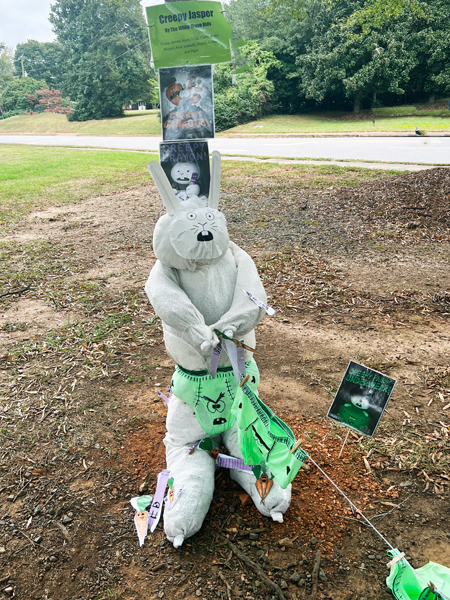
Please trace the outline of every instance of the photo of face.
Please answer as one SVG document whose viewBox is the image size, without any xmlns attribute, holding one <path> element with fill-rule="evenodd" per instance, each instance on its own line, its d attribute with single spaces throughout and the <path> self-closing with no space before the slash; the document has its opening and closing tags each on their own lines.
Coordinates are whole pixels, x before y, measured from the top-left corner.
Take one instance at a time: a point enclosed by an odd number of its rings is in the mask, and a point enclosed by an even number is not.
<svg viewBox="0 0 450 600">
<path fill-rule="evenodd" d="M 171 171 L 171 177 L 174 182 L 178 184 L 188 186 L 192 180 L 195 175 L 193 183 L 200 177 L 200 170 L 197 165 L 191 162 L 187 162 L 185 163 L 176 163 L 173 167 Z"/>
<path fill-rule="evenodd" d="M 192 97 L 189 99 L 189 103 L 192 105 L 198 104 L 200 102 L 201 98 L 200 94 L 194 93 Z"/>
<path fill-rule="evenodd" d="M 395 380 L 363 365 L 350 361 L 349 365 L 328 412 L 328 417 L 365 435 L 372 437 L 376 429 L 395 386 Z"/>
<path fill-rule="evenodd" d="M 176 106 L 178 106 L 182 100 L 181 93 L 183 89 L 182 85 L 178 83 L 173 83 L 167 87 L 166 92 L 166 96 L 169 101 Z"/>
</svg>

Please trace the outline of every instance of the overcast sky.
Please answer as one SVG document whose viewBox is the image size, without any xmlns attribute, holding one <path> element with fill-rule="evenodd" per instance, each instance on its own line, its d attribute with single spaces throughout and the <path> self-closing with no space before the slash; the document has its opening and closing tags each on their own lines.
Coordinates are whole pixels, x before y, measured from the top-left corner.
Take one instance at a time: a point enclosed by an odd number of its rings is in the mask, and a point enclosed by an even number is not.
<svg viewBox="0 0 450 600">
<path fill-rule="evenodd" d="M 51 25 L 48 20 L 51 5 L 56 0 L 0 0 L 0 41 L 14 49 L 17 44 L 26 42 L 29 38 L 42 42 L 54 41 L 54 35 L 52 31 Z M 142 0 L 141 3 L 144 6 L 154 3 L 159 3 L 163 0 Z"/>
</svg>

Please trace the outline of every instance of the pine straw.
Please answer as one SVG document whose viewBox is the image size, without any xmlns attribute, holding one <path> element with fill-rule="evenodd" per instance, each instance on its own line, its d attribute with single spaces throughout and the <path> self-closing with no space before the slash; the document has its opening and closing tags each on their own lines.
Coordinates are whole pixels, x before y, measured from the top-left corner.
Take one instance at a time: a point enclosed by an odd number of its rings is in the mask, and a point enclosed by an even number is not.
<svg viewBox="0 0 450 600">
<path fill-rule="evenodd" d="M 446 291 L 429 293 L 401 290 L 394 290 L 384 295 L 356 289 L 341 282 L 348 278 L 348 274 L 334 270 L 324 257 L 318 258 L 313 251 L 297 246 L 295 248 L 272 253 L 268 256 L 256 257 L 255 261 L 273 307 L 286 313 L 305 312 L 311 309 L 333 310 L 338 317 L 344 313 L 369 311 L 390 314 L 407 310 L 424 314 L 444 314 L 450 312 L 450 293 Z"/>
</svg>

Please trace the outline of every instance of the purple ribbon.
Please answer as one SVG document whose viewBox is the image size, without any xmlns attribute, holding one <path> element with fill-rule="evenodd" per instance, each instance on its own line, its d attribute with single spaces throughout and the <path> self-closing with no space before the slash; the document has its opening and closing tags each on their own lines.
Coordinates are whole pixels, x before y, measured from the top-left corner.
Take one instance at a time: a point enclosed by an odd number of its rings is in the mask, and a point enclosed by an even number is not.
<svg viewBox="0 0 450 600">
<path fill-rule="evenodd" d="M 250 473 L 254 472 L 253 471 L 253 467 L 245 464 L 243 460 L 232 457 L 219 453 L 215 463 L 219 466 L 230 469 L 234 469 Z"/>
<path fill-rule="evenodd" d="M 211 361 L 210 370 L 209 370 L 212 377 L 215 378 L 217 373 L 217 370 L 221 353 L 222 349 L 221 340 L 220 342 L 220 339 L 218 344 L 214 349 L 212 353 Z"/>
<path fill-rule="evenodd" d="M 156 528 L 160 519 L 165 492 L 170 474 L 169 470 L 164 469 L 158 476 L 157 488 L 148 514 L 148 528 L 152 533 Z"/>
<path fill-rule="evenodd" d="M 169 403 L 169 399 L 165 394 L 158 390 L 157 393 L 158 396 L 163 399 L 165 404 L 167 405 Z"/>
</svg>

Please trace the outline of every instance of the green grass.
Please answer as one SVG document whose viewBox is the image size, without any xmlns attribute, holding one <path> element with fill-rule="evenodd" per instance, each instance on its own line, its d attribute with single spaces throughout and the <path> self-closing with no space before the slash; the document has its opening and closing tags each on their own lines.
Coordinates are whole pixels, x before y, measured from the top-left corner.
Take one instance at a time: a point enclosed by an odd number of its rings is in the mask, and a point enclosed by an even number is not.
<svg viewBox="0 0 450 600">
<path fill-rule="evenodd" d="M 365 110 L 358 115 L 348 112 L 329 112 L 292 115 L 274 115 L 223 132 L 224 135 L 242 133 L 252 134 L 259 133 L 278 134 L 313 133 L 399 132 L 414 132 L 416 127 L 427 132 L 450 131 L 450 111 L 443 108 L 446 103 L 439 102 L 433 105 L 402 106 L 379 108 L 373 111 Z M 104 135 L 161 136 L 161 126 L 158 109 L 149 111 L 130 111 L 122 118 L 105 119 L 82 122 L 69 122 L 64 115 L 46 113 L 34 115 L 24 115 L 13 117 L 0 121 L 0 134 L 16 133 L 43 134 Z M 375 118 L 375 126 L 371 123 Z M 438 106 L 442 108 L 432 108 Z"/>
<path fill-rule="evenodd" d="M 0 133 L 59 134 L 93 135 L 156 136 L 161 135 L 161 124 L 158 110 L 138 112 L 140 114 L 133 113 L 120 118 L 116 118 L 78 122 L 68 121 L 65 115 L 46 113 L 31 115 L 21 115 L 5 119 L 0 121 Z"/>
<path fill-rule="evenodd" d="M 353 185 L 385 177 L 398 175 L 403 172 L 401 168 L 394 170 L 370 169 L 352 166 L 346 167 L 336 165 L 280 164 L 275 162 L 257 163 L 252 161 L 246 162 L 228 160 L 222 163 L 222 195 L 225 202 L 228 189 L 234 193 L 249 194 L 253 197 L 266 193 L 275 193 L 279 195 L 290 194 L 296 190 L 304 188 L 319 188 L 344 185 Z"/>
<path fill-rule="evenodd" d="M 414 133 L 416 127 L 427 132 L 439 132 L 450 131 L 450 111 L 442 109 L 436 110 L 419 109 L 413 106 L 396 107 L 375 109 L 372 111 L 363 111 L 359 114 L 331 112 L 325 113 L 313 113 L 293 115 L 274 115 L 230 129 L 225 133 L 230 135 L 242 133 L 251 134 L 337 133 L 382 132 L 407 132 Z"/>
<path fill-rule="evenodd" d="M 0 225 L 7 226 L 33 211 L 82 200 L 86 198 L 140 186 L 150 181 L 146 165 L 149 160 L 157 160 L 157 154 L 99 150 L 80 150 L 39 146 L 3 145 L 0 149 Z M 279 165 L 272 163 L 247 163 L 228 161 L 223 164 L 223 186 L 242 186 L 242 177 L 260 177 L 266 175 L 280 179 L 281 185 L 286 186 L 286 173 L 290 173 L 290 185 L 312 185 L 350 184 L 392 174 L 391 172 L 329 165 Z M 82 226 L 82 223 L 72 223 L 69 227 Z"/>
<path fill-rule="evenodd" d="M 23 216 L 35 210 L 77 201 L 94 196 L 139 186 L 150 181 L 146 166 L 148 160 L 157 160 L 157 155 L 115 151 L 93 150 L 86 151 L 61 148 L 35 147 L 15 145 L 2 145 L 0 151 L 0 226 L 15 222 Z"/>
</svg>

